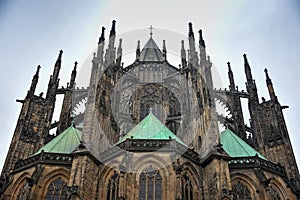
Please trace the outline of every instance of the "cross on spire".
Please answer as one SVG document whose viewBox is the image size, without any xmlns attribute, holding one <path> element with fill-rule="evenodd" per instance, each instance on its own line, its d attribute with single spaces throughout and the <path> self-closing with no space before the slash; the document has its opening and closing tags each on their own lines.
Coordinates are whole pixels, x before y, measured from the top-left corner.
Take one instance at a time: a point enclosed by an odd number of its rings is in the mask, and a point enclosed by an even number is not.
<svg viewBox="0 0 300 200">
<path fill-rule="evenodd" d="M 150 29 L 150 36 L 152 39 L 153 31 L 154 27 L 151 25 L 150 26 L 148 29 Z"/>
</svg>

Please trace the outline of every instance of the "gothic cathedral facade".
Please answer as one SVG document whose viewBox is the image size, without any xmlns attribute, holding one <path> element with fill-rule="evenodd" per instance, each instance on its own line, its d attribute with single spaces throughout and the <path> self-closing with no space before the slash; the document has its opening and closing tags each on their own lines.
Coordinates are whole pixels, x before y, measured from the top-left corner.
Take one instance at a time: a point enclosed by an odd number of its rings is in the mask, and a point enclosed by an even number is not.
<svg viewBox="0 0 300 200">
<path fill-rule="evenodd" d="M 244 66 L 246 78 L 246 91 L 239 91 L 229 62 L 228 66 L 229 88 L 217 90 L 213 87 L 212 63 L 206 53 L 206 46 L 200 29 L 197 43 L 191 22 L 188 31 L 188 46 L 181 40 L 181 64 L 177 68 L 168 62 L 166 44 L 164 40 L 161 50 L 157 45 L 151 32 L 149 38 L 142 49 L 138 40 L 135 59 L 129 67 L 122 64 L 122 38 L 115 48 L 116 32 L 116 21 L 113 21 L 108 40 L 105 39 L 105 30 L 103 26 L 97 49 L 91 61 L 92 68 L 88 87 L 80 89 L 75 87 L 77 68 L 76 61 L 67 87 L 59 87 L 59 77 L 63 52 L 60 51 L 51 76 L 46 94 L 35 95 L 35 89 L 38 82 L 40 66 L 33 77 L 31 85 L 25 98 L 17 101 L 23 104 L 16 127 L 2 171 L 0 179 L 0 200 L 27 200 L 31 199 L 62 200 L 71 199 L 126 200 L 191 200 L 195 199 L 250 200 L 260 199 L 273 200 L 293 200 L 300 199 L 300 176 L 282 111 L 287 106 L 282 106 L 276 96 L 272 81 L 266 68 L 266 83 L 271 99 L 259 101 L 256 84 L 252 76 L 251 68 L 247 57 L 244 53 Z M 57 95 L 64 95 L 59 121 L 53 123 L 53 116 Z M 241 98 L 247 99 L 251 120 L 249 125 L 245 124 Z M 230 113 L 226 118 L 217 112 L 217 103 L 223 103 Z M 75 107 L 84 100 L 85 110 L 81 113 L 74 112 Z M 224 131 L 219 131 L 220 123 L 226 127 Z M 56 127 L 55 136 L 48 133 Z"/>
</svg>

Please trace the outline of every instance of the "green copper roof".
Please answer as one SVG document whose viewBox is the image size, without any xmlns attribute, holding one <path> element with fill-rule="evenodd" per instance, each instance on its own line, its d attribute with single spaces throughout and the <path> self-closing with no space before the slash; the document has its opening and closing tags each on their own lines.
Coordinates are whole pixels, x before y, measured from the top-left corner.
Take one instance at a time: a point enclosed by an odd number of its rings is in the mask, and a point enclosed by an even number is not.
<svg viewBox="0 0 300 200">
<path fill-rule="evenodd" d="M 69 127 L 69 128 L 64 131 L 53 139 L 40 149 L 39 150 L 36 154 L 40 153 L 43 149 L 45 151 L 43 152 L 54 153 L 61 153 L 66 154 L 70 153 L 79 146 L 80 143 L 82 138 L 82 132 L 75 128 L 73 124 Z"/>
<path fill-rule="evenodd" d="M 232 157 L 251 157 L 256 155 L 257 153 L 258 157 L 259 157 L 266 160 L 267 159 L 263 156 L 248 144 L 239 137 L 237 135 L 227 128 L 227 129 L 222 132 L 220 137 L 221 139 L 221 143 L 223 146 L 223 148 L 227 154 Z"/>
<path fill-rule="evenodd" d="M 174 139 L 179 143 L 187 147 L 187 145 L 171 131 L 158 119 L 153 115 L 151 111 L 150 112 L 138 125 L 137 125 L 122 138 L 120 140 L 117 144 L 118 144 L 124 141 L 128 138 L 129 139 L 134 139 L 153 140 L 167 140 Z"/>
</svg>

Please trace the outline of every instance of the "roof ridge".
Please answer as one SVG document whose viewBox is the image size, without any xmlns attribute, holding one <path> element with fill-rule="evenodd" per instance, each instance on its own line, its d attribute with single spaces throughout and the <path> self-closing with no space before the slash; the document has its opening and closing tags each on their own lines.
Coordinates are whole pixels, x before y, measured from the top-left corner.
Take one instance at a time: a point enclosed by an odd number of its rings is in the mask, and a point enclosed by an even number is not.
<svg viewBox="0 0 300 200">
<path fill-rule="evenodd" d="M 167 127 L 152 113 L 150 112 L 143 120 L 132 129 L 115 144 L 116 145 L 120 143 L 125 141 L 127 139 L 135 139 L 154 140 L 167 140 L 174 139 L 179 143 L 187 147 L 187 145 Z"/>
<path fill-rule="evenodd" d="M 243 156 L 249 157 L 257 155 L 258 156 L 263 159 L 267 160 L 266 158 L 255 149 L 251 146 L 245 141 L 243 140 L 237 135 L 232 131 L 230 129 L 226 128 L 221 134 L 220 139 L 221 137 L 221 142 L 226 153 L 230 155 L 232 157 L 245 157 Z M 255 152 L 255 155 L 251 155 L 254 154 Z"/>
<path fill-rule="evenodd" d="M 162 52 L 156 43 L 153 38 L 150 38 L 146 43 L 144 47 L 142 48 L 141 55 L 141 61 L 164 61 L 163 54 Z M 153 52 L 152 53 L 149 57 L 149 52 Z"/>
<path fill-rule="evenodd" d="M 81 131 L 77 129 L 71 123 L 71 126 L 70 126 L 61 133 L 54 138 L 38 150 L 36 154 L 40 153 L 42 151 L 56 153 L 70 153 L 75 149 L 76 149 L 78 145 L 79 145 L 82 139 L 82 135 Z"/>
</svg>

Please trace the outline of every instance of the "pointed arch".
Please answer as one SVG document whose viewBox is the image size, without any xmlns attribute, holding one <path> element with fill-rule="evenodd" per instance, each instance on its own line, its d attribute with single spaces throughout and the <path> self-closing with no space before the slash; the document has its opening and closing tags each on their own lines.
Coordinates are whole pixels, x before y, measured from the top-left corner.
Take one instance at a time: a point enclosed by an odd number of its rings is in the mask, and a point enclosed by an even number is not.
<svg viewBox="0 0 300 200">
<path fill-rule="evenodd" d="M 193 165 L 189 162 L 185 162 L 181 165 L 185 167 L 184 168 L 180 175 L 180 182 L 181 194 L 181 198 L 187 200 L 200 199 L 200 189 L 199 191 L 200 185 L 200 175 Z"/>
<path fill-rule="evenodd" d="M 38 197 L 38 199 L 47 199 L 45 200 L 56 199 L 62 200 L 66 199 L 66 195 L 65 195 L 67 188 L 69 177 L 69 171 L 63 168 L 59 168 L 61 169 L 54 170 L 49 173 L 42 178 L 40 184 L 42 187 L 42 191 L 41 196 Z"/>
<path fill-rule="evenodd" d="M 66 200 L 67 198 L 67 183 L 65 179 L 64 181 L 60 175 L 59 177 L 55 178 L 48 186 L 46 193 L 45 200 Z"/>
<path fill-rule="evenodd" d="M 252 200 L 256 199 L 255 193 L 257 189 L 258 188 L 259 188 L 253 180 L 247 176 L 243 174 L 238 173 L 233 176 L 232 181 L 233 199 L 236 200 L 240 200 L 238 199 L 245 200 Z"/>
<path fill-rule="evenodd" d="M 242 180 L 238 180 L 232 184 L 233 198 L 235 200 L 252 200 L 253 198 L 251 197 L 251 193 L 248 186 L 241 181 Z"/>
<path fill-rule="evenodd" d="M 118 199 L 119 189 L 119 183 L 120 177 L 119 175 L 115 170 L 113 174 L 108 180 L 106 186 L 106 200 L 116 200 Z"/>
<path fill-rule="evenodd" d="M 270 195 L 271 199 L 272 200 L 281 200 L 289 198 L 286 196 L 288 196 L 286 191 L 282 185 L 277 179 L 273 177 L 272 179 L 271 177 L 271 180 L 269 184 L 269 188 L 268 191 Z"/>
<path fill-rule="evenodd" d="M 99 196 L 100 194 L 99 199 L 111 200 L 116 200 L 119 198 L 120 180 L 120 176 L 119 169 L 118 167 L 120 163 L 118 161 L 114 160 L 112 162 L 106 163 L 106 164 L 101 167 L 103 167 L 100 172 L 99 183 L 99 192 L 98 194 Z"/>
<path fill-rule="evenodd" d="M 168 168 L 169 164 L 165 160 L 160 157 L 156 155 L 150 154 L 146 154 L 148 155 L 143 156 L 131 163 L 131 169 L 135 172 L 132 177 L 132 179 L 134 182 L 134 188 L 136 188 L 136 193 L 131 196 L 135 199 L 141 198 L 139 199 L 151 199 L 150 196 L 153 196 L 153 200 L 156 196 L 157 199 L 166 199 L 170 189 L 168 186 L 170 179 L 170 174 L 173 172 Z M 143 193 L 145 194 L 140 194 Z"/>
<path fill-rule="evenodd" d="M 167 168 L 170 164 L 160 157 L 156 155 L 152 154 L 146 154 L 146 155 L 139 158 L 130 164 L 130 169 L 133 169 L 131 170 L 138 173 L 138 174 L 142 172 L 146 166 L 151 165 L 154 167 L 163 171 L 163 174 L 167 174 L 169 173 L 167 169 Z"/>
<path fill-rule="evenodd" d="M 12 191 L 12 199 L 20 199 L 20 197 L 23 197 L 24 191 L 27 181 L 28 178 L 30 178 L 30 174 L 27 172 L 26 172 L 19 176 L 19 177 L 16 181 L 14 185 L 14 186 L 11 191 Z"/>
<path fill-rule="evenodd" d="M 142 200 L 154 200 L 152 199 L 158 200 L 162 200 L 162 177 L 159 170 L 152 167 L 154 166 L 150 165 L 146 167 L 139 176 L 139 199 Z"/>
</svg>

